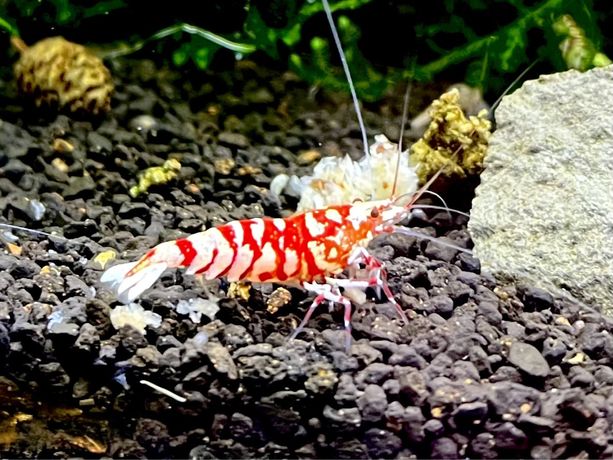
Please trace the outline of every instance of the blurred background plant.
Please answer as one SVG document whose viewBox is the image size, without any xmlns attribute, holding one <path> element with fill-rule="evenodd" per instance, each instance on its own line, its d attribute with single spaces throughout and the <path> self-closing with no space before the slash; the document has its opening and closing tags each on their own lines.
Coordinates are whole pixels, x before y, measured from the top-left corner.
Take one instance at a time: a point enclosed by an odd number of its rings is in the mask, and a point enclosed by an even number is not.
<svg viewBox="0 0 613 460">
<path fill-rule="evenodd" d="M 331 3 L 358 91 L 363 100 L 376 100 L 397 83 L 410 77 L 419 81 L 438 79 L 449 81 L 463 81 L 495 96 L 521 71 L 538 60 L 534 74 L 578 67 L 582 70 L 609 62 L 606 53 L 610 52 L 611 38 L 604 38 L 600 30 L 608 30 L 613 22 L 613 5 L 605 0 L 469 0 L 465 1 L 439 0 L 420 2 L 385 0 L 332 0 Z M 335 89 L 346 89 L 346 82 L 334 51 L 320 0 L 228 0 L 153 2 L 142 0 L 2 0 L 0 4 L 0 25 L 10 34 L 19 35 L 29 44 L 47 36 L 60 35 L 79 43 L 112 44 L 106 58 L 129 53 L 169 62 L 176 66 L 194 66 L 200 69 L 217 69 L 248 55 L 282 69 L 291 69 L 307 81 Z M 11 58 L 7 39 L 5 50 L 5 61 Z"/>
</svg>

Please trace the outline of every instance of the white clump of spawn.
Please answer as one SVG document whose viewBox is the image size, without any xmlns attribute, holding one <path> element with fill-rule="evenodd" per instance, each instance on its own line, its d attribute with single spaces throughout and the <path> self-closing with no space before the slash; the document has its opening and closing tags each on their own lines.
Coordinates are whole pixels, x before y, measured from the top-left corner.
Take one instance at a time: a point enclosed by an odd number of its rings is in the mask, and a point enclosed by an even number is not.
<svg viewBox="0 0 613 460">
<path fill-rule="evenodd" d="M 212 297 L 208 299 L 200 298 L 185 300 L 181 300 L 177 303 L 176 310 L 178 314 L 187 314 L 193 323 L 199 323 L 203 314 L 213 321 L 219 309 L 218 303 L 219 299 L 215 297 Z"/>
<path fill-rule="evenodd" d="M 124 326 L 127 325 L 131 326 L 144 335 L 146 326 L 158 327 L 161 325 L 162 317 L 158 314 L 144 309 L 141 305 L 134 303 L 127 305 L 119 305 L 112 310 L 110 314 L 110 319 L 112 324 L 115 329 L 119 329 Z"/>
<path fill-rule="evenodd" d="M 271 184 L 271 190 L 278 194 L 284 189 L 290 194 L 300 196 L 297 211 L 322 208 L 335 205 L 352 203 L 357 200 L 366 201 L 391 198 L 393 191 L 395 196 L 414 193 L 418 187 L 418 180 L 415 170 L 409 163 L 409 150 L 402 151 L 398 161 L 398 145 L 388 140 L 384 134 L 375 136 L 375 143 L 369 147 L 370 155 L 354 162 L 347 154 L 343 157 L 323 157 L 314 168 L 313 175 L 300 178 L 283 175 L 277 176 Z M 399 173 L 395 190 L 393 190 L 397 168 Z"/>
</svg>

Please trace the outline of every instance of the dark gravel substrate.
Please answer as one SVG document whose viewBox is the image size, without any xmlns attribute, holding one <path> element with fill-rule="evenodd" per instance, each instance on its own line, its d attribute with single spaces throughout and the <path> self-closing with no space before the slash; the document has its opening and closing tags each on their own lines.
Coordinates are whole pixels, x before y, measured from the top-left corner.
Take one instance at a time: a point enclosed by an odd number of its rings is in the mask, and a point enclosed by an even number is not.
<svg viewBox="0 0 613 460">
<path fill-rule="evenodd" d="M 8 378 L 0 381 L 0 455 L 14 457 L 217 457 L 388 458 L 613 457 L 613 320 L 593 310 L 529 287 L 503 286 L 481 273 L 477 259 L 396 234 L 374 241 L 374 253 L 388 264 L 390 284 L 412 321 L 404 326 L 388 303 L 366 303 L 353 314 L 354 341 L 350 356 L 345 353 L 340 313 L 319 310 L 299 340 L 289 343 L 285 340 L 304 313 L 308 298 L 293 289 L 293 302 L 272 315 L 265 310 L 272 286 L 253 288 L 249 302 L 223 297 L 215 321 L 197 324 L 174 310 L 178 301 L 204 294 L 194 279 L 170 272 L 140 302 L 163 317 L 162 324 L 142 335 L 132 328 L 113 329 L 108 316 L 116 301 L 98 283 L 101 271 L 93 257 L 107 249 L 118 250 L 122 259 L 133 260 L 156 243 L 234 218 L 286 215 L 295 203 L 277 199 L 266 191 L 271 178 L 282 172 L 305 174 L 310 166 L 299 162 L 298 153 L 318 146 L 324 155 L 348 151 L 360 156 L 359 134 L 347 98 L 314 93 L 290 75 L 279 75 L 243 61 L 231 72 L 187 78 L 144 61 L 125 63 L 113 69 L 118 87 L 111 116 L 97 123 L 62 116 L 40 121 L 22 109 L 7 78 L 1 83 L 0 126 L 0 211 L 5 222 L 58 233 L 73 241 L 20 234 L 21 254 L 0 253 L 0 371 Z M 179 179 L 135 200 L 126 193 L 141 169 L 162 163 L 170 155 L 183 164 Z M 427 231 L 469 246 L 464 220 L 437 215 L 416 223 Z M 401 101 L 394 99 L 366 114 L 373 133 L 384 132 L 394 138 Z M 139 383 L 144 378 L 187 398 L 182 404 Z M 52 146 L 58 137 L 75 146 L 73 153 L 57 152 Z M 37 200 L 46 207 L 37 221 Z M 236 165 L 223 172 L 231 157 Z"/>
</svg>

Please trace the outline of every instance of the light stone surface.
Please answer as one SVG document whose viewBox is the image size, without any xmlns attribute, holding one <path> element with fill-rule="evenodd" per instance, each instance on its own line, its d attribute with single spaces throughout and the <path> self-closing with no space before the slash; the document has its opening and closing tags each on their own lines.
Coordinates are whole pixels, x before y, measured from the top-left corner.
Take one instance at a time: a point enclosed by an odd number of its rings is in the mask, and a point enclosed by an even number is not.
<svg viewBox="0 0 613 460">
<path fill-rule="evenodd" d="M 491 139 L 484 170 L 473 204 L 469 228 L 475 244 L 475 253 L 480 258 L 483 268 L 499 278 L 527 283 L 559 293 L 568 294 L 609 314 L 613 314 L 613 66 L 581 73 L 572 71 L 546 76 L 527 82 L 516 92 L 505 97 L 495 113 L 497 128 Z"/>
</svg>

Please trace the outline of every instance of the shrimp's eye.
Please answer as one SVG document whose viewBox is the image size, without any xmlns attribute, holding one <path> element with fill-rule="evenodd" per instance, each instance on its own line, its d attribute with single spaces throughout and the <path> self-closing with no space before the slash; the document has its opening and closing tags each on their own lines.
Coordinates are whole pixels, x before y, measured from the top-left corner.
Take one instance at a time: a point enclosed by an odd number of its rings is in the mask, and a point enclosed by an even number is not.
<svg viewBox="0 0 613 460">
<path fill-rule="evenodd" d="M 371 216 L 372 218 L 376 218 L 379 217 L 379 212 L 377 208 L 373 208 L 371 211 Z"/>
</svg>

